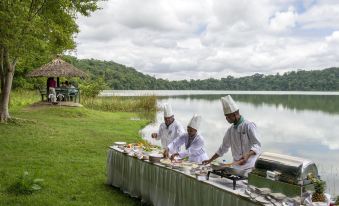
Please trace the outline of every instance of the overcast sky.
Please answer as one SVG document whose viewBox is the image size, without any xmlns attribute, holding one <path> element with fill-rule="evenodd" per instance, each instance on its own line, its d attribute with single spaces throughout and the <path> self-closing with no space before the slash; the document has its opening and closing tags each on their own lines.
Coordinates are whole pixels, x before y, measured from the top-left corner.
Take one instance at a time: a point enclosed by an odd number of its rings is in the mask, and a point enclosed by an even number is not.
<svg viewBox="0 0 339 206">
<path fill-rule="evenodd" d="M 339 1 L 317 0 L 210 0 L 109 0 L 100 4 L 102 9 L 94 13 L 89 17 L 79 17 L 78 22 L 81 32 L 76 36 L 77 48 L 75 54 L 78 58 L 93 58 L 103 60 L 109 60 L 133 67 L 140 72 L 168 80 L 219 78 L 231 75 L 237 77 L 251 75 L 255 73 L 273 74 L 300 69 L 311 70 L 339 66 Z"/>
</svg>

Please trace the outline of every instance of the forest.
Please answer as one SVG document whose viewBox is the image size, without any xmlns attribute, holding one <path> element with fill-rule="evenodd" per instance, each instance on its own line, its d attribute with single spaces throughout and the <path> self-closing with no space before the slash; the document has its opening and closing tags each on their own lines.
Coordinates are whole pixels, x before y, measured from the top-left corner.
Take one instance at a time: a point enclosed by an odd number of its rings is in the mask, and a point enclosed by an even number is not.
<svg viewBox="0 0 339 206">
<path fill-rule="evenodd" d="M 108 88 L 108 89 L 123 90 L 248 90 L 271 91 L 339 91 L 339 68 L 336 67 L 319 70 L 306 71 L 302 69 L 295 71 L 291 71 L 283 74 L 267 75 L 257 73 L 250 76 L 241 77 L 237 78 L 226 74 L 220 79 L 211 78 L 202 80 L 197 79 L 174 81 L 170 81 L 166 79 L 156 78 L 142 73 L 131 67 L 127 67 L 121 64 L 116 63 L 112 61 L 104 61 L 92 59 L 80 59 L 70 56 L 66 56 L 64 59 L 79 68 L 90 74 L 93 79 L 103 78 Z"/>
</svg>

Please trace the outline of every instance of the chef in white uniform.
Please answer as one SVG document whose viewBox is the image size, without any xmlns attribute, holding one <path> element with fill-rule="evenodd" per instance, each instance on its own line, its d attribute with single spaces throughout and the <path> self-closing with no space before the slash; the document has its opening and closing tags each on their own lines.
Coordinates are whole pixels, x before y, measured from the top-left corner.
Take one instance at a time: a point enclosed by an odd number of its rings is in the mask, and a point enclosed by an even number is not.
<svg viewBox="0 0 339 206">
<path fill-rule="evenodd" d="M 185 133 L 185 131 L 183 127 L 179 122 L 174 119 L 174 116 L 172 108 L 170 104 L 165 103 L 164 106 L 164 123 L 162 123 L 159 127 L 158 133 L 152 133 L 152 138 L 159 140 L 161 140 L 161 144 L 163 148 L 165 148 L 177 137 Z M 172 151 L 174 152 L 178 152 L 180 148 L 176 148 Z"/>
<path fill-rule="evenodd" d="M 223 108 L 226 119 L 232 126 L 228 128 L 223 139 L 222 144 L 214 155 L 208 160 L 203 162 L 204 164 L 208 164 L 217 158 L 224 155 L 231 148 L 233 159 L 234 167 L 240 169 L 248 169 L 254 167 L 255 162 L 261 152 L 261 144 L 259 140 L 259 135 L 255 124 L 245 119 L 240 115 L 238 107 L 230 95 L 221 98 Z"/>
<path fill-rule="evenodd" d="M 167 147 L 164 152 L 164 157 L 168 157 L 170 152 L 172 154 L 170 158 L 172 161 L 177 155 L 179 158 L 183 158 L 188 157 L 188 160 L 197 163 L 201 165 L 202 161 L 209 159 L 205 151 L 204 144 L 204 138 L 198 133 L 199 127 L 201 123 L 201 116 L 195 114 L 192 118 L 188 124 L 187 128 L 187 132 L 182 135 L 178 137 L 171 143 Z M 184 151 L 177 152 L 173 152 L 174 150 L 182 145 L 186 146 Z"/>
</svg>

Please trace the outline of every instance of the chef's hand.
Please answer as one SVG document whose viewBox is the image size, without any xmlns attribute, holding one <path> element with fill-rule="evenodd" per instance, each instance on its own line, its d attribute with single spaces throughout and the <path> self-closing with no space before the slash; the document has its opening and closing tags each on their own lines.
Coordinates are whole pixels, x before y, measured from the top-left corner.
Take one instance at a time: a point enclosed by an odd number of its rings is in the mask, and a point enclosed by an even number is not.
<svg viewBox="0 0 339 206">
<path fill-rule="evenodd" d="M 157 138 L 157 133 L 152 133 L 151 136 L 153 138 Z"/>
<path fill-rule="evenodd" d="M 251 155 L 250 153 L 247 153 L 243 155 L 243 159 L 247 161 Z"/>
<path fill-rule="evenodd" d="M 202 161 L 202 164 L 205 165 L 209 164 L 213 161 L 209 159 L 210 160 L 206 160 Z"/>
<path fill-rule="evenodd" d="M 244 158 L 243 156 L 240 160 L 233 162 L 233 165 L 243 165 L 248 161 L 244 159 Z"/>
<path fill-rule="evenodd" d="M 238 161 L 237 161 L 239 165 L 242 165 L 246 163 L 250 157 L 250 156 L 255 155 L 255 152 L 251 150 L 249 152 L 244 154 L 242 158 Z"/>
<path fill-rule="evenodd" d="M 170 149 L 166 148 L 163 153 L 164 157 L 164 158 L 168 158 L 169 154 L 169 150 Z"/>
<path fill-rule="evenodd" d="M 170 160 L 173 161 L 176 155 L 177 156 L 180 154 L 176 153 L 175 153 L 171 155 Z"/>
<path fill-rule="evenodd" d="M 208 160 L 206 160 L 202 161 L 202 164 L 206 165 L 211 163 L 213 161 L 219 157 L 220 156 L 216 153 Z"/>
</svg>

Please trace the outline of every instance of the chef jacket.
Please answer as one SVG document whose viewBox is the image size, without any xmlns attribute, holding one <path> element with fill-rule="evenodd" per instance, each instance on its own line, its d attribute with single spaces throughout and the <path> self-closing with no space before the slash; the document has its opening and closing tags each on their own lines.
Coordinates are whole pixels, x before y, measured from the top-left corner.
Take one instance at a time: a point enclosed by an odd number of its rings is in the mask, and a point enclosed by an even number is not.
<svg viewBox="0 0 339 206">
<path fill-rule="evenodd" d="M 174 153 L 173 150 L 183 145 L 185 145 L 185 150 L 183 151 L 178 152 L 180 158 L 184 158 L 186 157 L 190 158 L 187 160 L 200 164 L 205 160 L 208 160 L 208 157 L 205 151 L 204 146 L 204 139 L 200 134 L 196 134 L 196 135 L 192 141 L 190 141 L 188 133 L 184 133 L 184 134 L 178 137 L 171 143 L 168 146 L 170 153 Z"/>
<path fill-rule="evenodd" d="M 245 120 L 241 116 L 241 121 L 238 125 L 233 125 L 227 130 L 223 139 L 222 145 L 221 145 L 216 153 L 220 156 L 222 156 L 231 148 L 233 159 L 233 161 L 237 161 L 241 159 L 245 153 L 247 153 L 251 150 L 257 154 L 251 156 L 244 165 L 235 166 L 240 169 L 246 169 L 254 167 L 255 162 L 261 152 L 261 144 L 259 140 L 259 135 L 257 131 L 256 125 L 252 122 Z"/>
<path fill-rule="evenodd" d="M 168 126 L 164 123 L 162 123 L 159 128 L 157 135 L 157 140 L 161 139 L 161 144 L 163 148 L 165 148 L 177 137 L 181 135 L 186 132 L 185 131 L 183 127 L 182 127 L 180 123 L 175 120 L 167 127 Z M 172 151 L 174 152 L 174 153 L 179 151 L 179 147 Z"/>
</svg>

